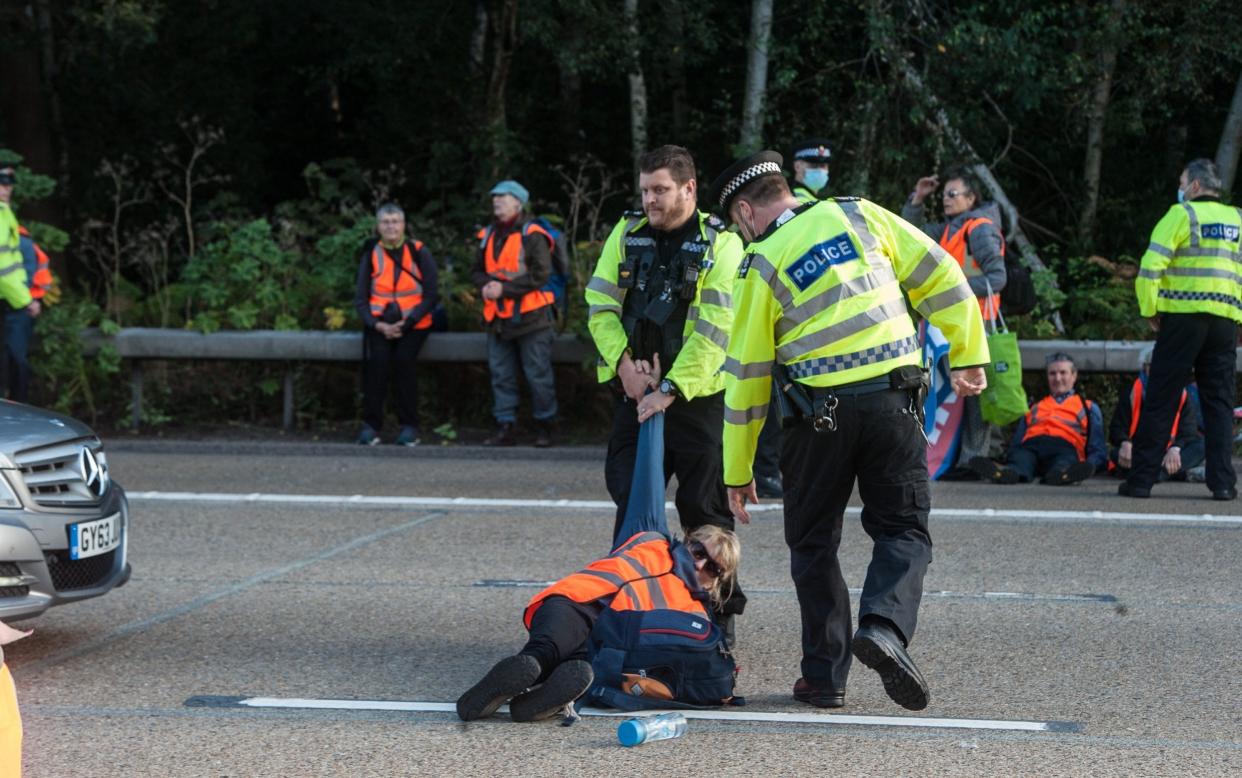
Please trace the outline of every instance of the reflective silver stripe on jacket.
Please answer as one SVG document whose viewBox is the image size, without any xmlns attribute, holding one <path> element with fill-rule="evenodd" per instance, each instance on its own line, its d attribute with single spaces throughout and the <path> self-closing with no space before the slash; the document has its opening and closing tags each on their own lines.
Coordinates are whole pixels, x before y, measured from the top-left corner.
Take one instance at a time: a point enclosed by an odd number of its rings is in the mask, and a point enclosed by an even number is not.
<svg viewBox="0 0 1242 778">
<path fill-rule="evenodd" d="M 1187 213 L 1189 218 L 1190 234 L 1190 241 L 1189 245 L 1192 247 L 1198 247 L 1200 242 L 1199 225 L 1197 214 L 1189 202 L 1181 204 Z"/>
<path fill-rule="evenodd" d="M 622 313 L 622 308 L 619 304 L 615 305 L 609 304 L 603 305 L 590 305 L 588 308 L 588 318 L 593 317 L 597 314 L 611 312 L 617 314 L 619 317 Z"/>
<path fill-rule="evenodd" d="M 817 314 L 852 297 L 870 292 L 898 282 L 890 266 L 886 261 L 882 267 L 872 266 L 871 272 L 855 278 L 842 280 L 840 284 L 831 287 L 797 304 L 784 309 L 783 318 L 777 322 L 776 332 L 779 337 L 812 319 Z"/>
<path fill-rule="evenodd" d="M 591 279 L 587 286 L 587 289 L 603 294 L 615 300 L 619 303 L 623 302 L 624 292 L 618 285 L 603 278 L 596 276 Z"/>
<path fill-rule="evenodd" d="M 579 571 L 579 575 L 595 577 L 603 580 L 611 584 L 616 588 L 622 588 L 626 583 L 626 579 L 612 572 L 597 570 L 588 568 Z"/>
<path fill-rule="evenodd" d="M 1166 247 L 1161 244 L 1151 241 L 1147 247 L 1147 251 L 1161 255 L 1167 258 L 1172 258 L 1173 252 L 1171 249 Z"/>
<path fill-rule="evenodd" d="M 637 570 L 641 578 L 645 580 L 649 596 L 655 608 L 667 608 L 668 604 L 665 598 L 657 577 L 640 562 L 628 554 L 623 558 Z M 636 585 L 637 581 L 630 581 L 631 585 Z"/>
<path fill-rule="evenodd" d="M 776 352 L 778 360 L 784 363 L 795 362 L 807 354 L 859 333 L 868 328 L 882 322 L 908 315 L 904 298 L 898 298 L 862 312 L 823 329 L 805 334 L 777 347 Z"/>
<path fill-rule="evenodd" d="M 942 250 L 938 251 L 934 249 L 928 251 L 916 264 L 914 268 L 904 280 L 907 288 L 918 288 L 924 285 L 940 267 L 941 259 L 948 255 Z"/>
<path fill-rule="evenodd" d="M 844 371 L 869 364 L 879 363 L 904 356 L 918 351 L 920 347 L 916 336 L 910 336 L 903 339 L 849 354 L 821 357 L 801 362 L 791 363 L 787 365 L 790 376 L 795 379 Z"/>
<path fill-rule="evenodd" d="M 668 540 L 665 536 L 658 532 L 651 531 L 644 532 L 636 536 L 624 545 L 616 549 L 612 552 L 611 556 L 618 556 L 640 544 L 656 540 Z"/>
<path fill-rule="evenodd" d="M 769 403 L 766 399 L 762 404 L 749 407 L 743 410 L 735 410 L 726 406 L 724 413 L 724 418 L 727 423 L 743 426 L 748 424 L 752 421 L 766 419 Z"/>
<path fill-rule="evenodd" d="M 772 361 L 743 363 L 731 357 L 727 357 L 723 369 L 727 373 L 741 380 L 770 375 L 772 370 Z"/>
<path fill-rule="evenodd" d="M 723 349 L 727 348 L 728 342 L 728 334 L 706 319 L 699 319 L 694 324 L 693 331 L 705 337 L 713 343 Z"/>
<path fill-rule="evenodd" d="M 714 289 L 704 289 L 700 295 L 700 304 L 710 304 L 725 308 L 731 308 L 731 295 Z"/>
<path fill-rule="evenodd" d="M 1239 261 L 1239 257 L 1238 253 L 1226 248 L 1209 248 L 1199 247 L 1197 248 L 1183 248 L 1179 249 L 1174 252 L 1174 258 L 1184 258 L 1188 257 L 1199 258 L 1221 258 L 1235 261 Z"/>
<path fill-rule="evenodd" d="M 1164 275 L 1177 276 L 1204 277 L 1221 278 L 1229 280 L 1242 285 L 1242 275 L 1232 271 L 1212 268 L 1196 268 L 1171 266 L 1164 271 Z M 1160 276 L 1145 275 L 1145 271 L 1140 270 L 1140 276 L 1151 278 Z"/>
<path fill-rule="evenodd" d="M 925 317 L 929 318 L 933 315 L 965 300 L 974 300 L 974 296 L 967 285 L 959 284 L 950 289 L 923 299 L 915 308 Z"/>
<path fill-rule="evenodd" d="M 19 270 L 24 270 L 24 265 L 20 263 L 16 263 L 0 269 L 0 276 L 3 276 Z"/>
</svg>

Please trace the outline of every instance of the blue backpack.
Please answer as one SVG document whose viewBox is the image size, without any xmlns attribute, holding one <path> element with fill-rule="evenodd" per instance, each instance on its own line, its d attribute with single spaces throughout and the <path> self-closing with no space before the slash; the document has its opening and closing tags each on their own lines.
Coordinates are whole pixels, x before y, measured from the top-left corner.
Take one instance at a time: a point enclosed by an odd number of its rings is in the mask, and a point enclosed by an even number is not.
<svg viewBox="0 0 1242 778">
<path fill-rule="evenodd" d="M 552 254 L 551 272 L 547 283 L 542 289 L 554 294 L 554 307 L 557 313 L 559 323 L 562 327 L 567 318 L 569 298 L 568 291 L 571 279 L 569 253 L 564 233 L 555 227 L 544 217 L 535 217 L 530 221 L 546 230 L 553 239 L 554 243 Z"/>
</svg>

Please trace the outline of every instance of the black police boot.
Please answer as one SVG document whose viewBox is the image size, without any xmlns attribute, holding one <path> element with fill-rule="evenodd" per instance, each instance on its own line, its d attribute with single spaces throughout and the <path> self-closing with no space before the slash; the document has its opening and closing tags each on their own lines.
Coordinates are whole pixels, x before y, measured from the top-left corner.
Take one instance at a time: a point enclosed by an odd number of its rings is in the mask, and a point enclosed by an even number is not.
<svg viewBox="0 0 1242 778">
<path fill-rule="evenodd" d="M 930 694 L 927 683 L 908 654 L 902 640 L 886 622 L 872 618 L 863 623 L 854 636 L 851 648 L 853 655 L 863 664 L 879 673 L 886 692 L 893 701 L 910 710 L 922 710 L 929 704 Z"/>
<path fill-rule="evenodd" d="M 772 499 L 783 499 L 784 494 L 782 481 L 779 476 L 765 475 L 755 475 L 756 492 L 758 497 Z"/>
<path fill-rule="evenodd" d="M 826 685 L 817 685 L 803 678 L 799 678 L 793 688 L 793 696 L 795 700 L 822 708 L 839 708 L 844 706 L 845 690 L 833 690 Z"/>
</svg>

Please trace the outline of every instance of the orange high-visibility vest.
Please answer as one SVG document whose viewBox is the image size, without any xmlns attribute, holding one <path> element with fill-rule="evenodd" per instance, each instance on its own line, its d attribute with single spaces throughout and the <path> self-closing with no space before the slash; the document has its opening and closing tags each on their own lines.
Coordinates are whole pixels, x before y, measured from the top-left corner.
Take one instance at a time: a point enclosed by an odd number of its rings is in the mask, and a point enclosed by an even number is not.
<svg viewBox="0 0 1242 778">
<path fill-rule="evenodd" d="M 684 581 L 674 573 L 674 562 L 667 537 L 657 532 L 642 532 L 633 536 L 607 557 L 592 562 L 584 569 L 563 578 L 537 594 L 529 603 L 524 614 L 525 625 L 529 628 L 535 611 L 550 596 L 563 596 L 575 602 L 588 603 L 605 599 L 614 611 L 668 609 L 704 615 L 706 611 L 700 601 L 696 599 Z"/>
<path fill-rule="evenodd" d="M 48 256 L 39 245 L 31 240 L 36 256 L 36 268 L 29 280 L 29 290 L 33 299 L 40 299 L 44 297 L 53 284 L 53 277 L 50 270 L 50 262 Z M 18 225 L 20 235 L 27 238 L 31 237 L 29 231 L 23 226 Z"/>
<path fill-rule="evenodd" d="M 555 240 L 543 227 L 528 221 L 519 229 L 514 229 L 506 238 L 498 255 L 495 250 L 494 229 L 490 226 L 479 232 L 485 263 L 485 272 L 498 280 L 511 280 L 527 273 L 526 256 L 522 238 L 532 233 L 543 235 L 549 242 L 549 251 L 554 250 Z M 490 322 L 497 317 L 504 319 L 514 316 L 514 298 L 501 298 L 497 300 L 484 300 L 484 320 Z M 517 310 L 522 314 L 550 305 L 555 301 L 552 291 L 534 290 L 522 296 Z"/>
<path fill-rule="evenodd" d="M 370 308 L 372 314 L 379 320 L 387 303 L 396 302 L 404 318 L 423 301 L 422 272 L 413 256 L 409 243 L 403 243 L 400 271 L 389 266 L 390 259 L 378 241 L 372 250 L 372 278 Z M 414 329 L 429 329 L 432 325 L 432 316 L 429 312 L 414 325 Z M 415 240 L 413 250 L 417 252 L 422 250 L 424 243 Z"/>
<path fill-rule="evenodd" d="M 938 244 L 955 258 L 968 278 L 982 275 L 982 269 L 970 253 L 968 239 L 971 232 L 981 224 L 992 224 L 991 220 L 985 217 L 979 217 L 966 220 L 956 233 L 949 235 L 949 225 L 946 226 Z M 989 298 L 980 298 L 979 303 L 984 320 L 993 320 L 1000 308 L 1000 294 L 996 293 Z M 1002 238 L 1001 247 L 1002 258 L 1005 253 L 1005 245 Z"/>
<path fill-rule="evenodd" d="M 1027 429 L 1022 441 L 1039 436 L 1054 436 L 1074 445 L 1079 461 L 1085 461 L 1089 426 L 1089 417 L 1090 401 L 1084 401 L 1076 392 L 1060 404 L 1050 395 L 1044 398 L 1031 408 L 1026 415 Z"/>
<path fill-rule="evenodd" d="M 1132 416 L 1129 431 L 1129 437 L 1133 439 L 1138 426 L 1144 391 L 1141 379 L 1136 379 L 1132 387 L 1131 400 Z M 1177 412 L 1174 418 L 1166 450 L 1173 445 L 1178 433 L 1181 413 L 1187 400 L 1187 393 L 1183 388 Z"/>
</svg>

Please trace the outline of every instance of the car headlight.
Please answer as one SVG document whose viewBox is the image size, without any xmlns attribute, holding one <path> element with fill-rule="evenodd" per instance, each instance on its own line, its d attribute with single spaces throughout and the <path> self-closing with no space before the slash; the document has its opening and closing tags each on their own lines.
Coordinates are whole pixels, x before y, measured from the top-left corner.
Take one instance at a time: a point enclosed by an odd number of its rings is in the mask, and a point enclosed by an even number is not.
<svg viewBox="0 0 1242 778">
<path fill-rule="evenodd" d="M 13 490 L 6 477 L 2 471 L 0 471 L 0 509 L 22 509 L 22 503 Z"/>
</svg>

